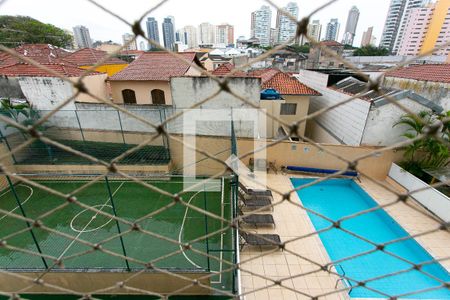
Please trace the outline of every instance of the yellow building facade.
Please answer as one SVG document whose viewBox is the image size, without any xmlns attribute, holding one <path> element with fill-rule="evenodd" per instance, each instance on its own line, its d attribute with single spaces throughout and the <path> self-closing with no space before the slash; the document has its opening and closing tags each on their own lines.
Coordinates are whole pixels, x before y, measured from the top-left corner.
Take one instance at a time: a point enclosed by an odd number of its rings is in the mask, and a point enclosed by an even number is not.
<svg viewBox="0 0 450 300">
<path fill-rule="evenodd" d="M 107 73 L 108 76 L 111 76 L 119 72 L 128 66 L 128 64 L 105 64 L 107 65 L 102 65 L 95 68 L 95 71 L 103 73 Z M 92 67 L 93 66 L 87 65 L 85 66 L 77 66 L 80 68 L 84 69 L 88 69 Z"/>
<path fill-rule="evenodd" d="M 445 21 L 448 14 L 448 11 L 450 7 L 450 0 L 439 0 L 435 5 L 432 17 L 426 33 L 419 54 L 423 54 L 427 53 L 436 47 L 437 41 L 440 34 Z"/>
</svg>

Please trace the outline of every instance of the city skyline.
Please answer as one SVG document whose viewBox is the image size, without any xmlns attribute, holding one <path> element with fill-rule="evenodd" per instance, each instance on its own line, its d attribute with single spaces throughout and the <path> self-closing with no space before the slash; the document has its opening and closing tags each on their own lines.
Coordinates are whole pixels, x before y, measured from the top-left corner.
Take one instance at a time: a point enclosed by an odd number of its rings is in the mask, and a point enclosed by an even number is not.
<svg viewBox="0 0 450 300">
<path fill-rule="evenodd" d="M 36 3 L 29 0 L 6 1 L 2 6 L 2 13 L 14 15 L 20 14 L 29 16 L 65 29 L 70 29 L 74 26 L 81 24 L 89 28 L 92 40 L 111 40 L 121 44 L 123 34 L 131 31 L 129 26 L 93 5 L 87 2 L 82 1 L 75 3 L 68 2 L 63 4 L 52 0 L 42 0 L 38 6 L 41 7 L 47 3 L 52 6 L 56 14 L 48 14 L 36 8 Z M 201 6 L 210 3 L 203 0 L 191 0 L 188 5 L 178 0 L 170 0 L 151 14 L 146 16 L 141 23 L 144 30 L 147 28 L 145 22 L 147 17 L 155 17 L 158 23 L 162 24 L 163 18 L 172 15 L 176 18 L 175 31 L 189 25 L 197 26 L 204 21 L 217 25 L 224 23 L 234 25 L 234 35 L 235 39 L 241 36 L 250 37 L 250 14 L 268 2 L 258 0 L 245 2 L 234 0 L 229 1 L 229 5 L 223 7 L 219 10 L 207 10 L 190 11 L 190 7 L 197 5 Z M 323 28 L 331 18 L 338 18 L 341 24 L 345 23 L 345 19 L 351 6 L 357 5 L 361 12 L 361 16 L 358 26 L 354 43 L 356 45 L 360 43 L 364 29 L 370 26 L 374 26 L 374 36 L 380 38 L 390 0 L 380 1 L 376 3 L 367 1 L 341 0 L 315 14 L 312 19 L 319 20 Z M 112 1 L 98 0 L 98 2 L 118 14 L 132 24 L 136 18 L 141 16 L 142 12 L 156 4 L 156 0 L 145 1 L 137 0 L 133 6 L 125 7 L 118 1 Z M 299 17 L 303 17 L 327 1 L 323 0 L 312 3 L 308 1 L 293 1 L 299 5 Z M 276 18 L 276 9 L 272 6 L 272 27 L 275 27 Z M 285 7 L 289 1 L 275 1 L 281 7 Z M 341 31 L 338 40 L 342 38 L 343 31 Z M 140 37 L 136 43 L 140 44 Z M 189 14 L 183 12 L 188 10 Z"/>
</svg>

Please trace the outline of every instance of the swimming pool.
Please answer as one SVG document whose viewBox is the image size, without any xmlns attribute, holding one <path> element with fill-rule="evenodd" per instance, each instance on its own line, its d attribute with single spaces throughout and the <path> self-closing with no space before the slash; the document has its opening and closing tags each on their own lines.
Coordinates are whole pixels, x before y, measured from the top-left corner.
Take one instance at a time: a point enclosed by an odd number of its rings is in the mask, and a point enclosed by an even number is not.
<svg viewBox="0 0 450 300">
<path fill-rule="evenodd" d="M 331 179 L 302 189 L 297 192 L 304 206 L 333 220 L 337 220 L 349 215 L 377 206 L 376 202 L 353 181 L 349 179 Z M 383 243 L 410 235 L 382 209 L 374 211 L 343 221 L 341 227 L 377 243 Z M 381 251 L 377 251 L 366 255 L 340 262 L 337 270 L 341 275 L 345 272 L 346 277 L 361 281 L 411 268 L 412 265 Z M 440 286 L 438 281 L 418 271 L 415 270 L 368 282 L 367 286 L 390 296 L 401 295 Z M 374 246 L 339 229 L 334 228 L 325 232 L 318 234 L 331 260 L 335 261 L 374 249 Z M 433 260 L 432 256 L 413 239 L 409 239 L 386 246 L 386 250 L 415 263 L 419 263 Z M 442 288 L 403 297 L 417 299 L 450 299 L 450 291 Z M 440 264 L 435 263 L 423 266 L 423 271 L 446 282 L 450 281 L 450 275 Z M 350 293 L 350 297 L 361 298 L 386 298 L 381 294 L 362 287 L 356 287 Z M 328 227 L 332 224 L 323 218 L 308 212 L 310 218 L 316 230 L 320 230 Z M 306 179 L 292 178 L 291 182 L 296 187 L 309 183 L 316 179 Z"/>
</svg>

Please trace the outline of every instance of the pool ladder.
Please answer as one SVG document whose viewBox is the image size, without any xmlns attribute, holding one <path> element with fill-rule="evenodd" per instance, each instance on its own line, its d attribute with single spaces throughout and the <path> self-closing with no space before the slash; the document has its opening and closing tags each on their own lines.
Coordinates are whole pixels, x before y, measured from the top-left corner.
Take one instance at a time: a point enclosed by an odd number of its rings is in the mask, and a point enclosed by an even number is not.
<svg viewBox="0 0 450 300">
<path fill-rule="evenodd" d="M 345 278 L 345 276 L 346 274 L 344 269 L 341 264 L 332 264 L 329 266 L 329 270 L 333 267 L 335 268 L 337 273 L 339 274 L 339 278 L 336 280 L 335 289 L 337 289 L 339 282 L 341 282 L 349 289 L 347 293 L 349 296 L 353 289 L 353 286 L 349 280 Z M 337 271 L 338 267 L 341 269 L 341 274 Z"/>
</svg>

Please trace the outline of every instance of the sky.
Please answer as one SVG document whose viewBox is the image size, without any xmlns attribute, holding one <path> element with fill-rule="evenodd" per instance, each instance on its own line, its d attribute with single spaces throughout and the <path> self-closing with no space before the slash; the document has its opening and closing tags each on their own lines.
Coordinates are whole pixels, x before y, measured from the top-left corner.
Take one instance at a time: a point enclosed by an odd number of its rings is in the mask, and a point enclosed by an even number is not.
<svg viewBox="0 0 450 300">
<path fill-rule="evenodd" d="M 6 0 L 0 7 L 0 15 L 23 15 L 32 17 L 42 22 L 52 24 L 61 28 L 72 30 L 73 26 L 80 25 L 88 26 L 92 40 L 113 41 L 122 44 L 122 34 L 131 31 L 128 25 L 86 0 Z M 250 13 L 264 5 L 270 5 L 263 0 L 168 0 L 148 15 L 157 18 L 160 27 L 164 17 L 169 15 L 174 16 L 176 29 L 189 25 L 197 26 L 203 22 L 209 22 L 215 25 L 223 23 L 228 23 L 235 26 L 235 38 L 241 36 L 250 37 Z M 322 26 L 322 35 L 324 35 L 326 23 L 332 18 L 338 18 L 341 25 L 338 41 L 342 39 L 349 9 L 354 5 L 360 10 L 360 15 L 354 45 L 359 46 L 364 31 L 370 26 L 374 26 L 374 35 L 379 43 L 390 0 L 337 0 L 336 2 L 312 16 L 311 20 L 320 19 Z M 161 1 L 155 0 L 94 0 L 99 4 L 106 7 L 131 23 Z M 300 17 L 307 15 L 320 5 L 325 4 L 328 0 L 297 0 Z M 277 5 L 283 8 L 289 1 L 287 0 L 272 0 Z M 272 27 L 275 27 L 276 9 L 272 7 Z M 145 31 L 145 21 L 142 25 Z"/>
</svg>

